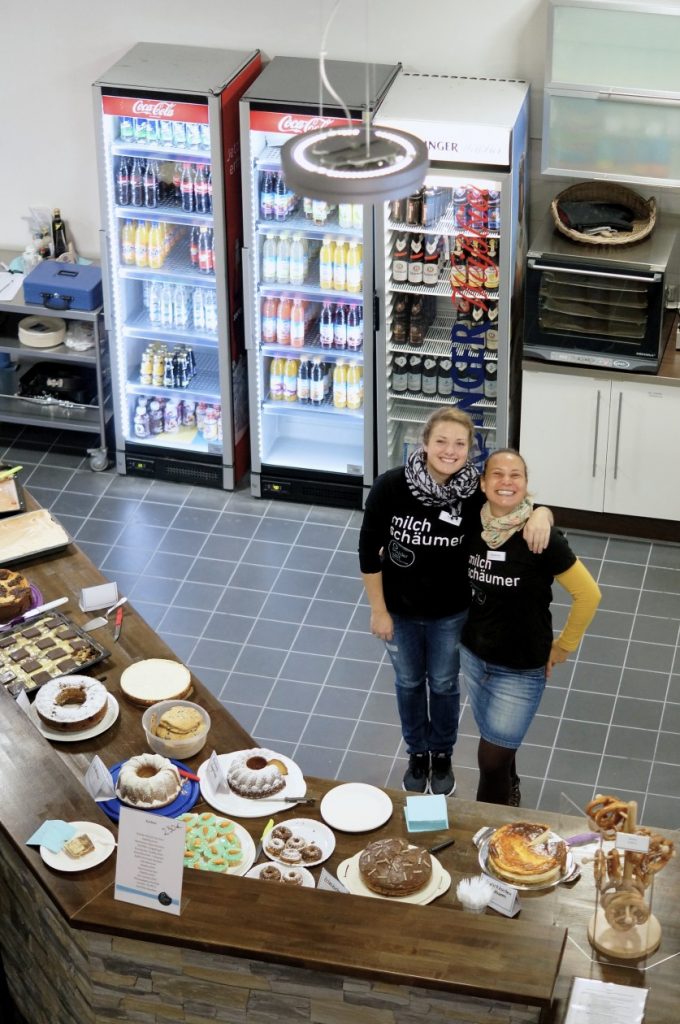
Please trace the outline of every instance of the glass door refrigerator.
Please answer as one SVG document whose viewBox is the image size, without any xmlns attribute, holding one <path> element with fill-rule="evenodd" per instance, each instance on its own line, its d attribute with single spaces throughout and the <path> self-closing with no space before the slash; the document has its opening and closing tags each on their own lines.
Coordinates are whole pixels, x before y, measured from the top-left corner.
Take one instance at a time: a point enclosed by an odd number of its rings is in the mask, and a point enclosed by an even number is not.
<svg viewBox="0 0 680 1024">
<path fill-rule="evenodd" d="M 117 468 L 118 472 L 232 489 L 249 466 L 246 364 L 243 335 L 241 269 L 242 220 L 239 157 L 238 100 L 262 67 L 259 52 L 139 43 L 94 83 L 102 222 L 102 260 L 113 377 Z"/>
<path fill-rule="evenodd" d="M 319 111 L 320 81 L 318 60 L 276 57 L 241 99 L 245 247 L 244 256 L 246 345 L 248 349 L 251 422 L 251 483 L 254 496 L 359 508 L 375 474 L 373 388 L 374 360 L 373 214 L 371 206 L 326 203 L 291 193 L 281 172 L 280 148 L 291 136 L 325 126 L 347 124 L 341 108 L 324 93 Z M 355 123 L 377 108 L 400 66 L 326 61 L 328 80 L 347 106 Z"/>
<path fill-rule="evenodd" d="M 424 421 L 435 408 L 449 403 L 469 412 L 476 427 L 476 461 L 482 461 L 490 450 L 518 442 L 520 403 L 522 279 L 526 249 L 525 202 L 526 155 L 528 132 L 528 86 L 521 82 L 403 73 L 395 80 L 375 120 L 377 124 L 400 128 L 421 138 L 428 146 L 431 167 L 422 190 L 411 197 L 376 207 L 376 285 L 380 321 L 376 349 L 376 390 L 378 473 L 403 463 L 419 442 Z"/>
</svg>

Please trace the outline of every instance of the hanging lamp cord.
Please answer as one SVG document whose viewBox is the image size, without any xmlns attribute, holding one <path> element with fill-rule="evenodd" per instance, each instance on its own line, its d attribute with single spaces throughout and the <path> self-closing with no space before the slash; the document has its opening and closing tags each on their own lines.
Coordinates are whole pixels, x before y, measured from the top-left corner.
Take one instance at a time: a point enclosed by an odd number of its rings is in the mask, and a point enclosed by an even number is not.
<svg viewBox="0 0 680 1024">
<path fill-rule="evenodd" d="M 320 77 L 323 84 L 329 93 L 342 108 L 348 123 L 348 127 L 352 128 L 352 119 L 349 110 L 344 101 L 331 84 L 326 73 L 325 62 L 327 54 L 327 42 L 332 23 L 339 8 L 341 0 L 335 0 L 333 7 L 328 19 L 321 42 L 319 57 L 319 63 Z M 322 108 L 320 96 L 320 115 Z"/>
</svg>

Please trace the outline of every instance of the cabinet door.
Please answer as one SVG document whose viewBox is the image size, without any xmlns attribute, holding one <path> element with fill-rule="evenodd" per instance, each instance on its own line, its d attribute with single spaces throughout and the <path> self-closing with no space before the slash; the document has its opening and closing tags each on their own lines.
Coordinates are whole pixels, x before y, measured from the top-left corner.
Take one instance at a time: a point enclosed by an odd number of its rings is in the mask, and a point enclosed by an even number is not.
<svg viewBox="0 0 680 1024">
<path fill-rule="evenodd" d="M 675 467 L 674 447 L 680 428 L 680 389 L 669 386 L 656 386 L 630 382 L 613 382 L 609 421 L 609 442 L 605 491 L 605 512 L 660 518 L 680 521 L 680 488 Z"/>
<path fill-rule="evenodd" d="M 529 489 L 538 502 L 561 507 L 599 511 L 603 510 L 607 430 L 611 385 L 607 379 L 525 370 L 523 377 L 521 436 L 521 451 L 527 462 L 529 473 Z"/>
</svg>

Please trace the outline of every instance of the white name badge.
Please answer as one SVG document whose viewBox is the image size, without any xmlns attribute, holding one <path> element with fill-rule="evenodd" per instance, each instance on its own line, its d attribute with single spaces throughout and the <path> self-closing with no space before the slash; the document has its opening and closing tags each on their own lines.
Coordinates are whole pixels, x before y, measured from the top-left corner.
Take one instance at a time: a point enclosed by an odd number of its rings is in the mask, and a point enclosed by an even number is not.
<svg viewBox="0 0 680 1024">
<path fill-rule="evenodd" d="M 519 913 L 521 908 L 518 892 L 515 888 L 502 882 L 497 879 L 492 877 L 485 873 L 483 877 L 487 879 L 494 889 L 494 894 L 489 902 L 488 906 L 504 916 L 513 917 Z"/>
<path fill-rule="evenodd" d="M 498 550 L 487 550 L 486 558 L 490 561 L 504 562 L 506 559 L 506 552 Z"/>
<path fill-rule="evenodd" d="M 439 515 L 440 520 L 455 526 L 460 526 L 462 520 L 461 517 L 455 517 L 445 510 L 442 510 Z"/>
</svg>

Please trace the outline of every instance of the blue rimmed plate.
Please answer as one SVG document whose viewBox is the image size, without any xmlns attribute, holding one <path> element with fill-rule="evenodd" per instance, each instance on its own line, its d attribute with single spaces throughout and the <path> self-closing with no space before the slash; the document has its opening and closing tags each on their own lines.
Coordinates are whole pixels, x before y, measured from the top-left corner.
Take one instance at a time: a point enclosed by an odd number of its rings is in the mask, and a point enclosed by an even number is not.
<svg viewBox="0 0 680 1024">
<path fill-rule="evenodd" d="M 200 796 L 200 784 L 190 779 L 183 778 L 180 793 L 171 803 L 157 808 L 136 808 L 161 816 L 176 817 L 192 808 Z M 121 806 L 130 806 L 135 809 L 132 805 L 123 804 L 117 797 L 107 801 L 98 801 L 98 806 L 106 813 L 109 818 L 115 822 L 119 820 Z M 121 769 L 125 761 L 121 761 L 109 769 L 115 787 Z M 169 759 L 177 768 L 187 771 L 192 771 L 186 764 L 174 759 Z"/>
</svg>

